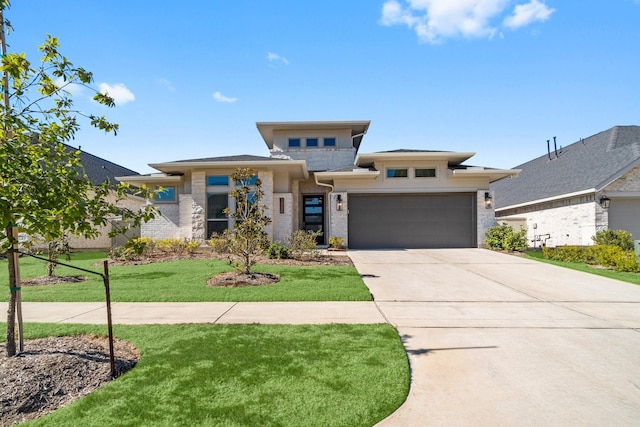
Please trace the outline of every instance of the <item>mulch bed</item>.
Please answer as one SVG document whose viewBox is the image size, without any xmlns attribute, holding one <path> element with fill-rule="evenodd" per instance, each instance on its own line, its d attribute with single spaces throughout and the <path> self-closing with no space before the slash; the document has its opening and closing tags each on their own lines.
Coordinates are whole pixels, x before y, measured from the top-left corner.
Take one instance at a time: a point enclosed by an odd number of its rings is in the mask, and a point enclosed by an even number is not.
<svg viewBox="0 0 640 427">
<path fill-rule="evenodd" d="M 21 286 L 39 286 L 59 284 L 74 283 L 78 283 L 87 281 L 87 277 L 82 275 L 73 275 L 71 276 L 43 276 L 31 279 L 25 280 L 21 280 Z"/>
<path fill-rule="evenodd" d="M 107 337 L 94 335 L 80 335 L 76 336 L 52 337 L 28 340 L 24 344 L 24 352 L 14 357 L 7 357 L 4 351 L 0 355 L 0 426 L 9 426 L 43 416 L 84 396 L 112 380 L 110 369 L 108 341 Z M 116 339 L 114 343 L 116 373 L 120 375 L 134 367 L 139 359 L 139 350 L 127 341 Z"/>
</svg>

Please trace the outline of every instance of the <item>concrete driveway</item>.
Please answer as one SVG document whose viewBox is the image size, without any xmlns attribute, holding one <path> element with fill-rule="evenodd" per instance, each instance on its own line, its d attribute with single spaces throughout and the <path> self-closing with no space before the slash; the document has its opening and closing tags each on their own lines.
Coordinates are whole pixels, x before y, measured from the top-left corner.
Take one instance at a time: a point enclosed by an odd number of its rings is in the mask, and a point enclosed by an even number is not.
<svg viewBox="0 0 640 427">
<path fill-rule="evenodd" d="M 379 426 L 428 426 L 432 425 L 489 426 L 565 426 L 569 425 L 620 426 L 640 425 L 640 286 L 634 285 L 481 249 L 350 251 L 350 255 L 386 319 L 398 329 L 408 353 L 412 372 L 411 391 L 406 403 L 392 416 L 381 422 Z"/>
</svg>

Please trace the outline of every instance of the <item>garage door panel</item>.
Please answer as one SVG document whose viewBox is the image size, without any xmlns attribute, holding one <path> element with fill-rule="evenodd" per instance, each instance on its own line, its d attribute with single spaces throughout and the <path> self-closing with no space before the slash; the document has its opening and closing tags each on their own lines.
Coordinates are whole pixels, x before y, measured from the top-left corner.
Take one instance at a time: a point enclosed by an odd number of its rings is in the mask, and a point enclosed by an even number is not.
<svg viewBox="0 0 640 427">
<path fill-rule="evenodd" d="M 393 195 L 349 195 L 349 248 L 398 248 L 475 247 L 476 230 L 475 193 L 452 193 L 433 195 L 415 194 Z"/>
<path fill-rule="evenodd" d="M 640 199 L 612 199 L 610 205 L 608 214 L 609 222 L 609 229 L 616 230 L 625 230 L 632 234 L 632 239 L 640 239 Z"/>
</svg>

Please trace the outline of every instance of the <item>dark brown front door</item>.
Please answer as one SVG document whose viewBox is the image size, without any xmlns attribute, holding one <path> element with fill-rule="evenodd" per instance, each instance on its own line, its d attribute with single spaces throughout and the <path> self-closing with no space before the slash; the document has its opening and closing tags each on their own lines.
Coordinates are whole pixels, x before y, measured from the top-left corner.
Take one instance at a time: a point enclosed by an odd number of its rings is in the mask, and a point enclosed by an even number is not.
<svg viewBox="0 0 640 427">
<path fill-rule="evenodd" d="M 304 230 L 319 231 L 324 233 L 324 202 L 325 198 L 324 195 L 305 195 L 303 198 L 303 220 Z M 325 238 L 323 234 L 317 238 L 317 244 L 324 244 Z"/>
</svg>

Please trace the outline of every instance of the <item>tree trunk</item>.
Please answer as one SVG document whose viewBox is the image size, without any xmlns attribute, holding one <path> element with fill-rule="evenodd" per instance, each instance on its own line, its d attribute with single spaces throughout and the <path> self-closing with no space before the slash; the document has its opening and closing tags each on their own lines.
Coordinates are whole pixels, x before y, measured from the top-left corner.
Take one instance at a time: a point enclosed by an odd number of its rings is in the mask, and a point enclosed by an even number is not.
<svg viewBox="0 0 640 427">
<path fill-rule="evenodd" d="M 16 352 L 15 327 L 17 292 L 17 288 L 18 284 L 17 275 L 16 257 L 14 253 L 13 244 L 8 253 L 8 265 L 9 281 L 10 295 L 7 316 L 7 324 L 6 345 L 7 357 L 15 356 Z M 12 231 L 9 227 L 6 231 L 7 238 L 10 239 L 12 235 Z"/>
</svg>

